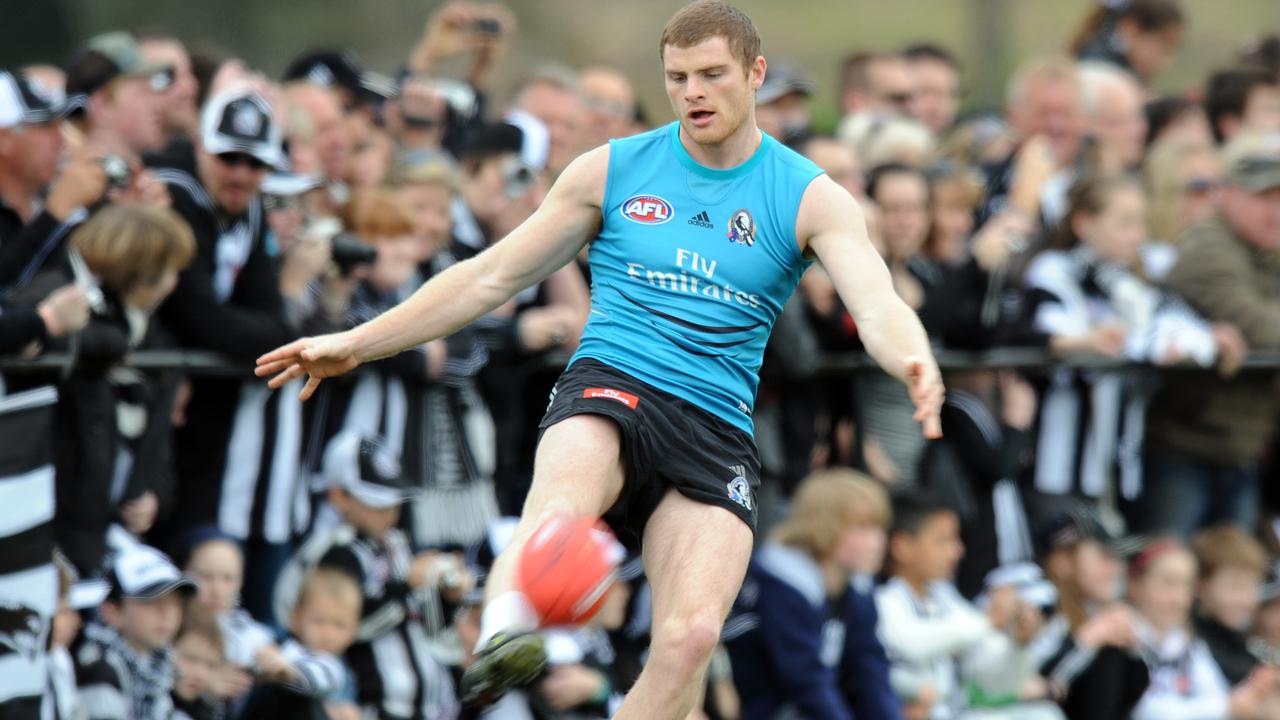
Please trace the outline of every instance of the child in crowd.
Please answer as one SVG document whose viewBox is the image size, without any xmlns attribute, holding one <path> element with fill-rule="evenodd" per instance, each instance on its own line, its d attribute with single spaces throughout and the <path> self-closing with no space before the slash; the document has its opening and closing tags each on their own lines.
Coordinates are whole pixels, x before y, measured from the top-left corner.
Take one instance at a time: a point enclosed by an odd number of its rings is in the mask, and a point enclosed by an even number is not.
<svg viewBox="0 0 1280 720">
<path fill-rule="evenodd" d="M 53 561 L 59 572 L 59 608 L 53 619 L 49 642 L 48 665 L 49 685 L 43 701 L 42 717 L 48 720 L 77 720 L 83 716 L 76 687 L 76 670 L 69 650 L 79 635 L 82 627 L 81 611 L 98 608 L 107 595 L 111 587 L 103 580 L 81 580 L 68 559 L 56 550 Z"/>
<path fill-rule="evenodd" d="M 621 704 L 623 696 L 611 672 L 616 655 L 607 633 L 618 630 L 626 621 L 626 611 L 631 595 L 628 577 L 620 576 L 608 591 L 603 605 L 588 623 L 576 628 L 553 628 L 544 632 L 548 662 L 547 670 L 530 695 L 530 706 L 539 710 L 535 716 L 569 714 L 576 718 L 611 718 Z"/>
<path fill-rule="evenodd" d="M 89 720 L 131 720 L 137 718 L 168 718 L 172 712 L 170 692 L 174 679 L 172 645 L 182 622 L 184 597 L 195 593 L 196 585 L 180 573 L 165 555 L 150 547 L 137 545 L 121 549 L 115 558 L 109 576 L 111 589 L 100 609 L 100 620 L 88 623 L 73 651 L 81 710 Z"/>
<path fill-rule="evenodd" d="M 253 680 L 251 674 L 262 670 L 279 668 L 282 662 L 272 629 L 253 619 L 248 612 L 239 607 L 243 578 L 244 558 L 239 544 L 234 538 L 209 525 L 193 531 L 187 539 L 185 570 L 200 583 L 195 603 L 212 616 L 218 624 L 223 638 L 222 654 L 225 661 L 216 669 L 209 682 L 212 694 L 228 702 L 241 698 L 251 687 Z"/>
<path fill-rule="evenodd" d="M 838 718 L 867 717 L 891 719 L 901 717 L 900 705 L 889 685 L 889 664 L 876 633 L 876 607 L 871 591 L 871 578 L 881 567 L 890 512 L 888 496 L 877 482 L 851 470 L 830 470 L 811 475 L 798 487 L 789 515 L 752 559 L 743 588 L 724 633 L 745 720 L 771 718 L 788 705 L 807 717 Z"/>
<path fill-rule="evenodd" d="M 1146 194 L 1140 182 L 1131 176 L 1082 177 L 1069 191 L 1069 207 L 1051 247 L 1033 257 L 1026 270 L 1024 309 L 1031 333 L 1047 338 L 1050 352 L 1057 356 L 1088 353 L 1164 365 L 1190 361 L 1203 367 L 1219 364 L 1224 373 L 1233 372 L 1241 349 L 1227 337 L 1231 331 L 1209 325 L 1180 299 L 1149 281 L 1144 261 Z M 1138 501 L 1148 504 L 1133 516 L 1143 531 L 1165 530 L 1188 534 L 1195 528 L 1171 527 L 1169 506 L 1178 505 L 1172 494 L 1159 491 L 1164 478 L 1152 477 L 1155 486 L 1145 493 L 1142 450 L 1147 405 L 1155 388 L 1148 376 L 1120 370 L 1086 370 L 1059 367 L 1052 372 L 1042 399 L 1034 481 L 1037 491 L 1065 503 L 1071 495 L 1096 503 L 1116 497 L 1119 508 Z"/>
<path fill-rule="evenodd" d="M 354 703 L 355 693 L 350 675 L 340 658 L 355 640 L 360 620 L 363 600 L 361 588 L 350 574 L 338 569 L 319 567 L 306 574 L 300 587 L 297 604 L 289 618 L 290 637 L 281 645 L 281 654 L 289 666 L 255 688 L 243 712 L 244 717 L 307 718 L 328 718 L 332 720 L 358 720 L 360 713 Z"/>
<path fill-rule="evenodd" d="M 1191 545 L 1199 566 L 1199 579 L 1194 627 L 1196 635 L 1206 643 L 1228 683 L 1233 686 L 1245 681 L 1262 664 L 1247 648 L 1248 631 L 1258 607 L 1260 590 L 1265 576 L 1267 561 L 1265 549 L 1255 538 L 1234 525 L 1221 525 L 1200 531 L 1193 537 Z"/>
<path fill-rule="evenodd" d="M 893 521 L 889 535 L 890 580 L 875 593 L 881 622 L 880 633 L 891 661 L 890 680 L 894 690 L 904 701 L 904 717 L 934 720 L 969 717 L 1034 719 L 1063 717 L 1055 705 L 1034 701 L 1043 695 L 1043 683 L 1037 675 L 1028 645 L 1041 626 L 1039 614 L 1029 611 L 1012 587 L 990 594 L 985 614 L 966 601 L 950 582 L 963 552 L 956 512 L 922 497 L 902 496 L 895 504 Z M 977 706 L 983 706 L 980 714 L 969 714 Z"/>
<path fill-rule="evenodd" d="M 282 624 L 290 622 L 308 572 L 318 567 L 338 569 L 354 578 L 363 591 L 362 615 L 354 642 L 344 655 L 356 678 L 358 704 L 364 712 L 373 712 L 383 717 L 431 720 L 457 717 L 458 707 L 450 675 L 431 654 L 423 616 L 428 611 L 443 613 L 443 608 L 430 606 L 438 563 L 435 554 L 413 555 L 403 532 L 397 529 L 402 504 L 411 497 L 396 458 L 379 441 L 344 432 L 335 437 L 325 455 L 325 474 L 334 481 L 327 498 L 344 521 L 340 526 L 311 536 L 288 563 L 277 584 L 275 596 L 276 614 Z"/>
<path fill-rule="evenodd" d="M 1093 515 L 1082 509 L 1059 515 L 1045 524 L 1038 536 L 1038 553 L 1046 575 L 1056 588 L 1056 603 L 1044 628 L 1032 643 L 1032 655 L 1067 717 L 1094 720 L 1127 720 L 1149 684 L 1147 665 L 1136 655 L 1135 612 L 1121 601 L 1123 566 L 1118 557 L 1121 545 Z"/>
<path fill-rule="evenodd" d="M 171 695 L 178 717 L 188 720 L 215 720 L 222 717 L 221 701 L 211 695 L 215 676 L 224 664 L 224 639 L 216 618 L 197 603 L 190 603 L 186 610 L 182 627 L 174 643 L 174 656 L 176 675 Z"/>
<path fill-rule="evenodd" d="M 1196 559 L 1182 543 L 1172 538 L 1155 540 L 1133 558 L 1130 565 L 1130 599 L 1139 615 L 1136 626 L 1140 652 L 1150 671 L 1150 685 L 1132 714 L 1132 720 L 1164 720 L 1230 718 L 1244 720 L 1260 717 L 1261 706 L 1274 685 L 1274 674 L 1270 672 L 1255 673 L 1234 689 L 1230 687 L 1206 643 L 1192 632 L 1191 617 L 1197 572 Z"/>
</svg>

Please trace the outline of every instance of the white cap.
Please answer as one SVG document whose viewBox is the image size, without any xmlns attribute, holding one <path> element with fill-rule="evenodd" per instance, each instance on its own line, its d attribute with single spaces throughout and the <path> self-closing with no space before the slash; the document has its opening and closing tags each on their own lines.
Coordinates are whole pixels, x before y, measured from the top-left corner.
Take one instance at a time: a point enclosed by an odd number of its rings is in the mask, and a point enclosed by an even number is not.
<svg viewBox="0 0 1280 720">
<path fill-rule="evenodd" d="M 235 152 L 247 153 L 272 168 L 282 167 L 284 160 L 281 132 L 273 118 L 271 104 L 264 96 L 249 88 L 241 87 L 227 90 L 210 99 L 206 104 L 201 114 L 201 134 L 204 150 L 213 155 Z"/>
</svg>

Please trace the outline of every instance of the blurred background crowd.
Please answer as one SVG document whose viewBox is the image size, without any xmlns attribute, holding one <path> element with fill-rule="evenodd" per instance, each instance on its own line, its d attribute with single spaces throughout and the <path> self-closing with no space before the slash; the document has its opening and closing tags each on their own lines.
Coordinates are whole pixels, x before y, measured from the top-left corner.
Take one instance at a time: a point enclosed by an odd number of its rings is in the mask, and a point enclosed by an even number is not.
<svg viewBox="0 0 1280 720">
<path fill-rule="evenodd" d="M 581 151 L 667 123 L 656 70 L 601 49 L 588 63 L 558 64 L 583 52 L 521 42 L 521 24 L 546 21 L 530 7 L 457 1 L 390 19 L 404 45 L 370 47 L 389 72 L 376 73 L 342 40 L 300 52 L 249 43 L 271 72 L 198 33 L 125 29 L 88 36 L 57 57 L 29 38 L 9 46 L 0 93 L 0 718 L 459 718 L 454 684 L 474 648 L 485 567 L 502 547 L 530 484 L 538 418 L 589 313 L 590 277 L 584 257 L 457 333 L 328 383 L 304 406 L 294 385 L 274 394 L 247 372 L 256 356 L 299 336 L 349 328 L 393 306 L 434 275 L 495 243 L 536 209 L 557 176 Z M 901 384 L 860 362 L 858 330 L 820 267 L 810 268 L 773 331 L 754 414 L 763 471 L 759 544 L 697 718 L 1280 718 L 1280 616 L 1276 356 L 1280 346 L 1280 14 L 1184 0 L 1077 2 L 1073 18 L 1005 70 L 979 49 L 967 65 L 944 38 L 915 34 L 899 44 L 854 41 L 816 61 L 791 20 L 758 18 L 770 67 L 755 108 L 760 128 L 815 162 L 863 204 L 871 239 L 945 360 L 944 438 L 925 442 Z M 490 717 L 607 718 L 643 665 L 650 605 L 638 556 L 630 557 L 596 621 L 547 633 L 550 667 L 541 680 L 487 712 Z M 1207 6 L 1217 35 L 1233 22 L 1229 50 L 1188 47 Z M 999 3 L 973 2 L 970 11 L 1009 31 Z M 662 18 L 609 32 L 657 37 Z M 216 352 L 216 363 L 186 364 L 186 350 Z"/>
</svg>

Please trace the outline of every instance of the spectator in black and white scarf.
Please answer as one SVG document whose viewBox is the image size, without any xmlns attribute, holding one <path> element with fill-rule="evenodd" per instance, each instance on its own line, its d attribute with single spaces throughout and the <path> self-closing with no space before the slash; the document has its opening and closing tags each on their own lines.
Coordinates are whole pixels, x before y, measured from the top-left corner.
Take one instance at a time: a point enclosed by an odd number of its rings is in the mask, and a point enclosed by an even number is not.
<svg viewBox="0 0 1280 720">
<path fill-rule="evenodd" d="M 344 431 L 385 437 L 390 450 L 399 455 L 406 484 L 419 492 L 407 508 L 407 527 L 415 547 L 452 547 L 469 545 L 481 540 L 488 525 L 497 514 L 493 485 L 495 429 L 487 407 L 476 386 L 475 375 L 488 363 L 488 350 L 473 326 L 419 348 L 372 364 L 370 370 L 328 395 L 330 432 Z M 348 226 L 365 242 L 377 249 L 377 259 L 353 293 L 347 319 L 351 327 L 366 321 L 399 303 L 429 277 L 457 262 L 449 250 L 439 244 L 424 253 L 424 239 L 416 234 L 417 224 L 395 194 L 381 190 L 360 190 L 349 207 Z"/>
<path fill-rule="evenodd" d="M 80 640 L 73 649 L 80 705 L 91 720 L 122 720 L 168 718 L 174 712 L 170 692 L 174 679 L 172 644 L 178 632 L 183 614 L 182 598 L 195 592 L 196 585 L 180 573 L 163 553 L 147 546 L 135 545 L 122 548 L 114 561 L 110 576 L 111 589 L 100 610 L 100 620 L 86 625 Z"/>
</svg>

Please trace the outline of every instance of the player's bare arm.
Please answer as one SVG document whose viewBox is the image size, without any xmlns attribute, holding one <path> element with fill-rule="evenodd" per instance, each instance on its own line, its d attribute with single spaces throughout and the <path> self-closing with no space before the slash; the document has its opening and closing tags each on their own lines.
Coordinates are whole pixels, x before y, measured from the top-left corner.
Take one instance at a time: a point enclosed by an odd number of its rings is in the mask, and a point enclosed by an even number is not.
<svg viewBox="0 0 1280 720">
<path fill-rule="evenodd" d="M 905 382 L 916 407 L 915 419 L 922 424 L 925 437 L 941 437 L 939 414 L 945 390 L 925 332 L 916 314 L 894 291 L 887 267 L 868 239 L 862 212 L 857 203 L 846 191 L 824 174 L 812 181 L 804 194 L 797 220 L 797 236 L 803 250 L 820 261 L 857 324 L 859 334 L 868 352 L 885 371 Z"/>
<path fill-rule="evenodd" d="M 609 156 L 608 146 L 602 146 L 578 158 L 566 168 L 537 211 L 506 237 L 475 257 L 454 265 L 426 283 L 406 300 L 378 317 L 345 332 L 300 339 L 259 357 L 255 373 L 261 377 L 272 376 L 268 386 L 274 389 L 306 373 L 309 377 L 300 397 L 308 399 L 323 378 L 343 374 L 362 363 L 386 357 L 452 333 L 494 309 L 521 290 L 545 279 L 571 261 L 598 229 Z"/>
</svg>

